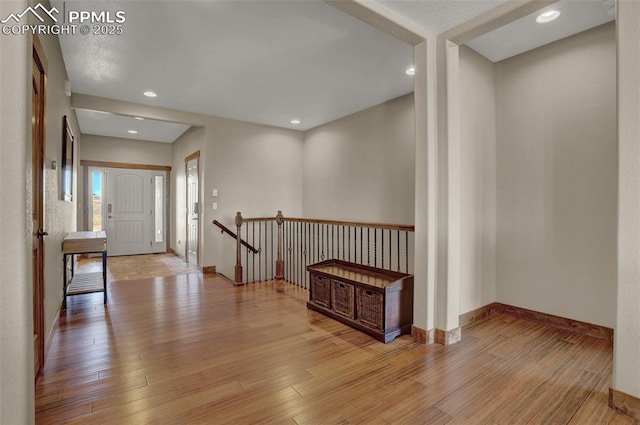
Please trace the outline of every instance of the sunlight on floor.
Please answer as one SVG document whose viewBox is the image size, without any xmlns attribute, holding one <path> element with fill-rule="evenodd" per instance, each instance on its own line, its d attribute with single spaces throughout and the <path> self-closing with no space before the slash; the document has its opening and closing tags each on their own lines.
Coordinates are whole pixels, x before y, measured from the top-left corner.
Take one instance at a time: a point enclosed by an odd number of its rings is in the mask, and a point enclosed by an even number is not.
<svg viewBox="0 0 640 425">
<path fill-rule="evenodd" d="M 188 273 L 199 273 L 198 268 L 187 263 L 177 256 L 170 254 L 149 254 L 143 255 L 108 257 L 108 279 L 110 282 L 142 279 L 164 276 L 170 276 Z M 85 272 L 100 271 L 102 266 L 101 258 L 93 258 L 83 259 L 78 262 L 78 272 Z"/>
</svg>

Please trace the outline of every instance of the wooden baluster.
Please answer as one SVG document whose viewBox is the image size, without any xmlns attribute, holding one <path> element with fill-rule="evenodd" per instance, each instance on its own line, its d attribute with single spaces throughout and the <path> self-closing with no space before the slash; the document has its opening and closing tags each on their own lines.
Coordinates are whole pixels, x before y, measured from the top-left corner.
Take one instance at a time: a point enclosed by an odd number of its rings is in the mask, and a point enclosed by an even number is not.
<svg viewBox="0 0 640 425">
<path fill-rule="evenodd" d="M 398 229 L 397 234 L 397 271 L 400 272 L 401 270 L 401 265 L 400 244 L 400 232 Z"/>
<path fill-rule="evenodd" d="M 236 257 L 235 276 L 235 280 L 236 284 L 242 283 L 243 279 L 242 280 L 243 269 L 241 261 L 241 228 L 243 223 L 243 219 L 241 214 L 242 213 L 238 211 L 235 218 L 235 223 L 237 230 L 237 242 Z"/>
<path fill-rule="evenodd" d="M 284 218 L 281 210 L 277 212 L 276 218 L 276 222 L 278 226 L 277 237 L 277 253 L 276 268 L 275 279 L 277 282 L 276 286 L 276 290 L 280 292 L 284 291 L 284 271 L 283 248 L 283 228 Z"/>
<path fill-rule="evenodd" d="M 389 270 L 392 270 L 392 253 L 393 249 L 392 238 L 392 230 L 390 229 L 388 229 L 389 247 Z"/>
<path fill-rule="evenodd" d="M 383 269 L 385 268 L 384 263 L 384 254 L 385 256 L 384 248 L 384 229 L 381 229 L 381 268 Z"/>
<path fill-rule="evenodd" d="M 377 267 L 377 237 L 378 229 L 375 228 L 373 229 L 374 233 L 374 267 Z"/>
<path fill-rule="evenodd" d="M 404 231 L 405 237 L 405 273 L 409 273 L 409 251 L 408 232 Z"/>
<path fill-rule="evenodd" d="M 367 227 L 367 265 L 371 266 L 370 249 L 370 229 L 371 228 Z"/>
</svg>

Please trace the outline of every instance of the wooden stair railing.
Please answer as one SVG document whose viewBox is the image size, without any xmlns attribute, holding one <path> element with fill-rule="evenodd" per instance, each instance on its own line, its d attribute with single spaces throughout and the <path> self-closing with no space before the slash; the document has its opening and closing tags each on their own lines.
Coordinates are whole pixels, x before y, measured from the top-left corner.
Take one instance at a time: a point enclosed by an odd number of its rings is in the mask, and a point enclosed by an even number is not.
<svg viewBox="0 0 640 425">
<path fill-rule="evenodd" d="M 243 236 L 251 244 L 257 247 L 259 252 L 250 259 L 247 253 L 244 271 L 245 282 L 276 281 L 278 290 L 283 289 L 282 282 L 286 281 L 307 288 L 309 283 L 306 269 L 308 265 L 327 259 L 336 259 L 389 270 L 410 273 L 413 268 L 414 225 L 406 225 L 284 217 L 280 210 L 275 217 L 266 217 L 244 218 L 238 213 L 236 219 L 240 218 L 239 235 L 241 226 L 244 232 Z M 237 255 L 240 267 L 240 257 Z"/>
<path fill-rule="evenodd" d="M 213 224 L 220 228 L 221 229 L 221 233 L 225 233 L 232 237 L 233 239 L 237 240 L 237 234 L 232 231 L 227 227 L 221 223 L 217 220 L 213 220 Z M 254 247 L 245 241 L 246 240 L 241 239 L 241 244 L 247 248 L 249 250 L 254 253 L 258 253 L 260 251 Z"/>
<path fill-rule="evenodd" d="M 261 252 L 237 235 L 240 235 L 243 219 L 240 212 L 237 212 L 235 219 L 236 229 L 237 227 L 237 233 L 235 233 L 217 220 L 213 220 L 213 224 L 220 228 L 222 233 L 226 233 L 237 241 L 236 251 L 235 280 L 236 284 L 243 283 L 243 278 L 242 280 L 243 269 L 241 259 L 241 246 L 245 246 L 248 250 L 255 254 Z"/>
</svg>

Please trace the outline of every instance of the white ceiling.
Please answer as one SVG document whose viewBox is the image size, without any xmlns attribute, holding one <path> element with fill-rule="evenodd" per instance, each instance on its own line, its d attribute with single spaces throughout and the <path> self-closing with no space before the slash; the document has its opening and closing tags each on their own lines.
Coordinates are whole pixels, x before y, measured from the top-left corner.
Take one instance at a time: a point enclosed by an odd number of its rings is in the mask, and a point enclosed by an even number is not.
<svg viewBox="0 0 640 425">
<path fill-rule="evenodd" d="M 158 142 L 171 143 L 183 134 L 190 126 L 188 125 L 148 119 L 139 120 L 134 117 L 130 117 L 114 114 L 80 109 L 76 111 L 79 123 L 81 133 L 86 134 Z M 130 130 L 138 132 L 135 134 L 128 133 Z"/>
<path fill-rule="evenodd" d="M 614 20 L 614 15 L 607 13 L 613 5 L 613 1 L 591 0 L 563 0 L 539 11 L 506 25 L 466 43 L 470 47 L 493 62 L 497 62 L 516 55 Z M 537 23 L 536 18 L 539 14 L 552 9 L 562 12 L 560 17 L 554 21 L 544 24 Z"/>
<path fill-rule="evenodd" d="M 413 80 L 403 72 L 413 63 L 412 47 L 319 0 L 206 1 L 202 0 L 169 0 L 156 2 L 135 0 L 95 1 L 51 0 L 52 5 L 62 10 L 122 10 L 127 13 L 122 36 L 70 35 L 59 37 L 73 92 L 299 130 L 309 129 L 413 91 Z M 606 12 L 609 0 L 565 0 L 560 3 L 563 12 L 559 20 L 546 26 L 531 23 L 531 18 L 524 18 L 467 43 L 490 60 L 497 61 L 603 23 L 612 18 Z M 507 0 L 374 0 L 432 33 L 441 33 L 503 4 Z M 129 125 L 121 116 L 79 112 L 80 130 L 105 135 Z M 136 135 L 122 134 L 123 137 L 162 141 L 170 134 L 181 134 L 180 127 L 168 132 L 165 123 L 159 122 L 160 129 L 152 131 L 153 121 L 147 121 L 149 127 Z M 145 90 L 156 90 L 158 97 L 151 99 L 142 95 Z M 289 122 L 294 118 L 302 120 L 298 126 Z"/>
<path fill-rule="evenodd" d="M 501 5 L 508 0 L 375 0 L 379 3 L 394 11 L 399 15 L 409 20 L 433 33 L 438 34 L 442 33 Z"/>
<path fill-rule="evenodd" d="M 73 92 L 282 127 L 305 130 L 414 91 L 413 80 L 404 71 L 413 64 L 413 47 L 321 1 L 269 1 L 138 1 L 88 2 L 66 1 L 66 9 L 125 11 L 124 34 L 107 36 L 85 35 L 60 36 L 61 46 Z M 142 96 L 145 90 L 153 90 L 159 95 L 152 99 Z M 51 2 L 62 11 L 62 1 L 55 0 Z M 302 121 L 298 126 L 289 123 L 294 117 Z"/>
</svg>

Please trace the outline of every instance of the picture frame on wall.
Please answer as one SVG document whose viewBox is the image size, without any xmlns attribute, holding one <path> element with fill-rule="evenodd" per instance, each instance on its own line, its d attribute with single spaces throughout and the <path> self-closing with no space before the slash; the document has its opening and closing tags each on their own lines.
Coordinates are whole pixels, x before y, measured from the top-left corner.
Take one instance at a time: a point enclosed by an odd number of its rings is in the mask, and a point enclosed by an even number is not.
<svg viewBox="0 0 640 425">
<path fill-rule="evenodd" d="M 62 156 L 61 173 L 61 199 L 69 202 L 73 201 L 73 183 L 74 161 L 74 136 L 67 116 L 65 115 L 63 118 Z"/>
</svg>

